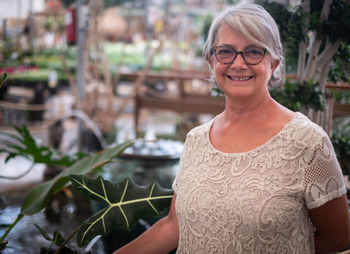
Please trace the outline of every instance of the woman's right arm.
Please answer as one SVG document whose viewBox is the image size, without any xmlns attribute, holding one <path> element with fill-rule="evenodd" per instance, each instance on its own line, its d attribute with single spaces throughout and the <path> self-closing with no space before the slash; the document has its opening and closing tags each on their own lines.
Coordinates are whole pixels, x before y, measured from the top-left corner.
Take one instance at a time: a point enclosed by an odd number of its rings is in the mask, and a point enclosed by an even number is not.
<svg viewBox="0 0 350 254">
<path fill-rule="evenodd" d="M 178 223 L 176 214 L 175 210 L 175 206 L 176 194 L 174 193 L 169 213 L 168 215 L 160 220 L 151 227 L 146 231 L 134 240 L 113 253 L 114 254 L 128 254 L 132 253 L 145 254 L 164 254 L 168 253 L 177 247 L 179 235 Z"/>
</svg>

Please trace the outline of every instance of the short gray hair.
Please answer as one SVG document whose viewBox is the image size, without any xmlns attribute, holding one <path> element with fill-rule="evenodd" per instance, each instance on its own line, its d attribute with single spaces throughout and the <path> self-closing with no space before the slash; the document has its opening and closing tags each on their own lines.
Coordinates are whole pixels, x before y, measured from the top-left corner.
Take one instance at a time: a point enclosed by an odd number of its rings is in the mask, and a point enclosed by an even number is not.
<svg viewBox="0 0 350 254">
<path fill-rule="evenodd" d="M 216 17 L 212 23 L 209 31 L 207 40 L 204 46 L 203 56 L 209 63 L 212 56 L 212 50 L 215 45 L 218 31 L 220 26 L 225 23 L 254 43 L 258 46 L 265 48 L 270 54 L 273 60 L 279 60 L 280 62 L 279 66 L 277 67 L 268 83 L 270 87 L 276 86 L 278 84 L 282 81 L 282 71 L 284 62 L 283 49 L 278 28 L 275 21 L 267 11 L 262 7 L 256 4 L 250 3 L 244 3 L 229 7 Z"/>
</svg>

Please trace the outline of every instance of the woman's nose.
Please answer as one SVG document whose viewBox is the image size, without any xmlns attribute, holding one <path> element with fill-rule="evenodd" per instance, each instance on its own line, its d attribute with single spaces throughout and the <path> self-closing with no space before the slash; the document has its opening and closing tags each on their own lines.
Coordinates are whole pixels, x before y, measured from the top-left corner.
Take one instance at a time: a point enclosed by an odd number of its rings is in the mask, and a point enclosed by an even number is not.
<svg viewBox="0 0 350 254">
<path fill-rule="evenodd" d="M 230 65 L 231 68 L 239 67 L 241 68 L 242 66 L 246 66 L 246 63 L 241 52 L 238 52 L 236 56 L 232 63 Z"/>
</svg>

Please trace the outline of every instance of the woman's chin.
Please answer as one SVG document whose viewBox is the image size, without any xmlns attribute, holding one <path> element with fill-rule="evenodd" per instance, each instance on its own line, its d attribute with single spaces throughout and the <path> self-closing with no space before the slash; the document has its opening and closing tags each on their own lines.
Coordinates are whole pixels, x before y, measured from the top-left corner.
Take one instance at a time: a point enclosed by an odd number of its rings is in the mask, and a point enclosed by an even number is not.
<svg viewBox="0 0 350 254">
<path fill-rule="evenodd" d="M 241 84 L 237 85 L 231 85 L 228 87 L 222 90 L 226 96 L 233 97 L 250 97 L 256 92 L 253 86 L 248 84 Z"/>
</svg>

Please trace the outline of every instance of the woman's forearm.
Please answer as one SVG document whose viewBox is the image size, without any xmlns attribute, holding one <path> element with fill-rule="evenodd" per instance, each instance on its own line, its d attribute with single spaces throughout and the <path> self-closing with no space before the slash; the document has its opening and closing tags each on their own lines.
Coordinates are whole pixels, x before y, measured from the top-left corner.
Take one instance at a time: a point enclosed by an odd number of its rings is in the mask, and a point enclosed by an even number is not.
<svg viewBox="0 0 350 254">
<path fill-rule="evenodd" d="M 145 254 L 157 254 L 168 253 L 177 247 L 178 239 L 178 226 L 174 224 L 171 218 L 168 216 L 160 220 L 150 228 L 137 238 L 131 242 L 120 249 L 114 252 L 113 254 L 128 254 L 132 253 Z"/>
<path fill-rule="evenodd" d="M 344 237 L 340 235 L 336 239 L 322 238 L 316 231 L 314 240 L 315 246 L 315 253 L 318 254 L 327 254 L 332 253 L 336 251 L 338 251 L 348 246 L 349 240 L 346 235 Z"/>
</svg>

